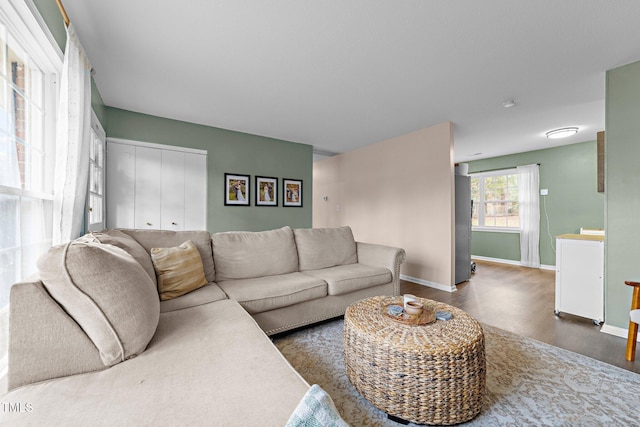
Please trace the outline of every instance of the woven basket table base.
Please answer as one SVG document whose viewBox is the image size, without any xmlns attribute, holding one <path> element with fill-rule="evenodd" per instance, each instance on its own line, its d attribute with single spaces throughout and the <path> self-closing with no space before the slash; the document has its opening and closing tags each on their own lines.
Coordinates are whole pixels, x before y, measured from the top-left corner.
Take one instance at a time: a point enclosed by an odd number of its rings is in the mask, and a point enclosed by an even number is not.
<svg viewBox="0 0 640 427">
<path fill-rule="evenodd" d="M 390 415 L 419 424 L 446 425 L 462 423 L 475 417 L 482 408 L 486 384 L 486 367 L 483 332 L 479 323 L 463 311 L 446 304 L 419 298 L 425 304 L 434 304 L 437 311 L 450 311 L 452 319 L 419 326 L 401 324 L 382 314 L 381 307 L 390 303 L 402 304 L 402 297 L 372 297 L 357 302 L 348 307 L 344 319 L 344 354 L 347 377 L 362 396 L 375 406 Z"/>
</svg>

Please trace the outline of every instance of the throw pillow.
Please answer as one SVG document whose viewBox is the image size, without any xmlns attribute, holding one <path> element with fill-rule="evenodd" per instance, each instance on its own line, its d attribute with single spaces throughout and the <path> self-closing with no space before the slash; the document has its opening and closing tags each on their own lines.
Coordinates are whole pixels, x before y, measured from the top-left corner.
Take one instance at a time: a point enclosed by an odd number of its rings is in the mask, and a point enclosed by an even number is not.
<svg viewBox="0 0 640 427">
<path fill-rule="evenodd" d="M 49 293 L 78 324 L 92 341 L 99 351 L 100 356 L 105 366 L 111 366 L 143 352 L 155 333 L 159 320 L 159 300 L 151 279 L 139 263 L 126 251 L 113 245 L 77 240 L 66 244 L 54 247 L 38 259 L 41 280 Z"/>
<path fill-rule="evenodd" d="M 208 283 L 204 273 L 202 259 L 199 252 L 191 241 L 187 241 L 176 247 L 166 248 L 152 248 L 150 251 L 152 260 L 157 276 L 158 290 L 161 300 L 165 301 L 185 294 L 201 287 Z"/>
</svg>

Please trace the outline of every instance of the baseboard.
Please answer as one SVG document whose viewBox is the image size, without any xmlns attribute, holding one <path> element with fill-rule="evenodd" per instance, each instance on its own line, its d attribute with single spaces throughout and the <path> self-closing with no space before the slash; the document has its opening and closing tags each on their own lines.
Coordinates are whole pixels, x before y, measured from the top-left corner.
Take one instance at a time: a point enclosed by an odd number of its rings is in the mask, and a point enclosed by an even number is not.
<svg viewBox="0 0 640 427">
<path fill-rule="evenodd" d="M 472 255 L 472 260 L 477 260 L 491 262 L 504 264 L 518 266 L 523 266 L 520 261 L 503 259 L 495 258 L 480 256 Z M 545 270 L 555 271 L 556 267 L 553 265 L 542 265 L 538 268 Z"/>
<path fill-rule="evenodd" d="M 627 339 L 628 337 L 628 329 L 626 329 L 610 325 L 606 325 L 606 321 L 601 328 L 600 331 L 608 334 Z M 637 341 L 640 342 L 640 335 L 639 333 Z"/>
<path fill-rule="evenodd" d="M 449 292 L 453 292 L 457 290 L 457 288 L 455 285 L 449 286 L 433 282 L 432 282 L 417 278 L 401 274 L 400 279 L 421 285 L 433 288 L 440 290 Z"/>
</svg>

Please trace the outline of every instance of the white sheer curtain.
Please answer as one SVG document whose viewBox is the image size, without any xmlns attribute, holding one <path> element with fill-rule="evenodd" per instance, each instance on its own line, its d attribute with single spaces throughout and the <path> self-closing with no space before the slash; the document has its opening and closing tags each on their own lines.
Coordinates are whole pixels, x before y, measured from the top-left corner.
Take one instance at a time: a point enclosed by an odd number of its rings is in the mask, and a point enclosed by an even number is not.
<svg viewBox="0 0 640 427">
<path fill-rule="evenodd" d="M 72 25 L 68 25 L 62 77 L 60 84 L 60 99 L 57 122 L 55 175 L 54 183 L 53 245 L 71 241 L 82 233 L 88 181 L 89 159 L 89 139 L 91 100 L 90 63 Z"/>
<path fill-rule="evenodd" d="M 540 223 L 539 196 L 539 168 L 537 164 L 517 166 L 518 178 L 519 208 L 520 230 L 521 265 L 533 267 L 540 267 L 539 245 Z"/>
</svg>

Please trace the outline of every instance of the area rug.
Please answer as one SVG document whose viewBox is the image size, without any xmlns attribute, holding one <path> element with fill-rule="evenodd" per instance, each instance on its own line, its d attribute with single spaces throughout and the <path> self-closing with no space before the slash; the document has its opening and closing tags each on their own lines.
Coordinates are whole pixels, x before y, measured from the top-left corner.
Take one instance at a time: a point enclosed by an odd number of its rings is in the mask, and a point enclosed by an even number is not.
<svg viewBox="0 0 640 427">
<path fill-rule="evenodd" d="M 483 409 L 477 417 L 461 425 L 478 426 L 640 426 L 640 375 L 604 363 L 573 352 L 561 349 L 493 327 L 483 325 L 486 344 L 487 374 L 487 387 Z M 274 343 L 298 372 L 311 384 L 318 384 L 330 394 L 343 418 L 353 427 L 370 426 L 399 426 L 358 394 L 346 377 L 343 358 L 343 320 L 336 320 L 305 329 L 274 339 Z"/>
</svg>

